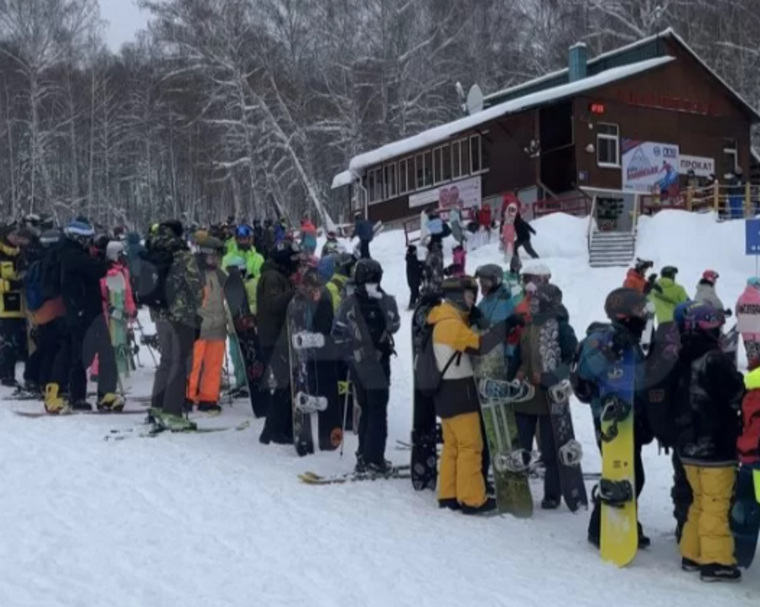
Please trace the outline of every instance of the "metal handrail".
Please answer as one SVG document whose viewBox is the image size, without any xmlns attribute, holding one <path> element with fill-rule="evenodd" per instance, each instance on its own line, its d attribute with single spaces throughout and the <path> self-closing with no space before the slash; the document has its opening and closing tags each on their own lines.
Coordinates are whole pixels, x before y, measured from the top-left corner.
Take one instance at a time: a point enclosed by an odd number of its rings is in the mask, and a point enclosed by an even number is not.
<svg viewBox="0 0 760 607">
<path fill-rule="evenodd" d="M 597 203 L 597 195 L 594 195 L 592 199 L 591 208 L 589 214 L 589 222 L 587 232 L 587 245 L 590 254 L 595 222 L 595 215 Z"/>
</svg>

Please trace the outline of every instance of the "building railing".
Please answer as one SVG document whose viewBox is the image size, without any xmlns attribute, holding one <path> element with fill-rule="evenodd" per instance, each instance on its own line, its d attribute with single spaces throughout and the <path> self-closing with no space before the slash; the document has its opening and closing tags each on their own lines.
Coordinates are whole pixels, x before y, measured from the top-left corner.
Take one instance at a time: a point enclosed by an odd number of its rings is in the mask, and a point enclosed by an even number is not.
<svg viewBox="0 0 760 607">
<path fill-rule="evenodd" d="M 567 197 L 562 197 L 554 199 L 540 200 L 533 203 L 533 216 L 536 218 L 559 212 L 581 217 L 589 215 L 592 204 L 591 200 L 584 192 Z"/>
<path fill-rule="evenodd" d="M 702 188 L 689 187 L 676 198 L 663 198 L 656 194 L 640 196 L 640 215 L 652 215 L 662 210 L 671 209 L 678 209 L 693 212 L 716 212 L 719 220 L 742 219 L 760 214 L 760 186 L 750 184 L 736 185 L 715 184 Z"/>
</svg>

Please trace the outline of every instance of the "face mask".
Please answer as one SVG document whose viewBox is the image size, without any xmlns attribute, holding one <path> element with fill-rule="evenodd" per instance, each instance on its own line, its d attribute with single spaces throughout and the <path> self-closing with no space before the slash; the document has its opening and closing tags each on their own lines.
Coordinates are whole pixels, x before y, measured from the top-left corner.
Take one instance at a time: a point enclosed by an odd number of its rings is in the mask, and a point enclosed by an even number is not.
<svg viewBox="0 0 760 607">
<path fill-rule="evenodd" d="M 369 297 L 376 299 L 382 299 L 382 294 L 379 289 L 379 285 L 376 283 L 368 283 L 365 285 L 365 289 Z"/>
</svg>

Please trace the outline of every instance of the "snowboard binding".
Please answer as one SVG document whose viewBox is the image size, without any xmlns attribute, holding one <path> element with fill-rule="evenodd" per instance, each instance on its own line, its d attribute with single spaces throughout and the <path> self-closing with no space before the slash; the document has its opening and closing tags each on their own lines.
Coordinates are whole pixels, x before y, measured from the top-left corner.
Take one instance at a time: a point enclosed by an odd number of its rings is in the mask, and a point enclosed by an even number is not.
<svg viewBox="0 0 760 607">
<path fill-rule="evenodd" d="M 296 396 L 295 408 L 301 413 L 308 414 L 325 411 L 328 406 L 328 402 L 327 398 L 319 396 L 313 396 L 300 391 Z"/>
<path fill-rule="evenodd" d="M 562 465 L 567 466 L 579 466 L 583 456 L 583 451 L 581 443 L 573 439 L 564 444 L 563 446 L 558 449 L 558 457 Z"/>
<path fill-rule="evenodd" d="M 488 399 L 504 399 L 512 403 L 529 401 L 535 396 L 535 387 L 529 383 L 516 380 L 508 381 L 497 380 L 488 378 L 483 378 L 478 381 L 478 389 L 481 396 Z"/>
<path fill-rule="evenodd" d="M 634 493 L 632 485 L 628 480 L 618 481 L 613 481 L 601 478 L 598 485 L 595 486 L 592 493 L 592 499 L 600 501 L 608 506 L 616 508 L 622 508 L 628 503 L 634 500 Z"/>
<path fill-rule="evenodd" d="M 573 389 L 569 379 L 564 379 L 557 384 L 548 389 L 548 393 L 553 404 L 560 404 L 566 402 L 573 394 Z"/>
<path fill-rule="evenodd" d="M 610 424 L 606 432 L 600 429 L 600 438 L 602 442 L 610 442 L 618 436 L 618 424 L 626 420 L 631 415 L 631 405 L 613 395 L 609 395 L 603 402 L 603 407 L 601 415 L 601 421 Z"/>
<path fill-rule="evenodd" d="M 292 335 L 292 345 L 294 349 L 298 350 L 324 347 L 325 343 L 325 338 L 323 334 L 303 331 Z"/>
<path fill-rule="evenodd" d="M 493 459 L 493 463 L 494 469 L 498 472 L 508 472 L 520 474 L 525 474 L 529 471 L 531 453 L 523 450 L 516 450 L 506 454 L 496 454 Z M 525 457 L 526 453 L 528 456 L 527 462 Z"/>
</svg>

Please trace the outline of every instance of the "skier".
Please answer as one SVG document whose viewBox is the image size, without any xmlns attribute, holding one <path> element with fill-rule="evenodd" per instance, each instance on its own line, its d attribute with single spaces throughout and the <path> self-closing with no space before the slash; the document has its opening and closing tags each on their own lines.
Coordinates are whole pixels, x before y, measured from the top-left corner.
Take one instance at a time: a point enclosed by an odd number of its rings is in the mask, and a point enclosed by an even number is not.
<svg viewBox="0 0 760 607">
<path fill-rule="evenodd" d="M 722 311 L 708 304 L 689 305 L 684 318 L 675 397 L 675 423 L 678 437 L 677 448 L 693 493 L 693 498 L 680 542 L 683 570 L 699 571 L 702 581 L 738 581 L 741 577 L 734 555 L 734 543 L 729 526 L 729 512 L 736 475 L 738 426 L 737 421 L 744 389 L 743 379 L 720 349 L 721 328 L 725 321 Z"/>
<path fill-rule="evenodd" d="M 273 248 L 269 258 L 265 263 L 256 290 L 257 313 L 262 362 L 267 372 L 272 374 L 275 386 L 274 390 L 263 390 L 266 401 L 266 422 L 259 438 L 262 444 L 273 442 L 279 444 L 292 444 L 292 410 L 291 405 L 288 333 L 286 323 L 287 308 L 294 294 L 294 281 L 299 265 L 301 250 L 297 243 L 290 240 L 284 240 Z"/>
<path fill-rule="evenodd" d="M 408 308 L 410 310 L 414 309 L 420 296 L 420 286 L 422 279 L 423 267 L 418 258 L 418 248 L 414 245 L 408 245 L 405 259 L 406 265 L 406 274 L 407 282 L 410 292 L 410 298 Z"/>
<path fill-rule="evenodd" d="M 200 332 L 193 346 L 192 367 L 187 390 L 187 401 L 190 406 L 197 406 L 198 411 L 210 413 L 221 413 L 219 401 L 221 378 L 227 335 L 234 332 L 231 328 L 224 290 L 227 276 L 218 266 L 225 244 L 220 240 L 210 236 L 198 242 L 199 250 L 197 261 L 204 285 L 202 289 L 202 302 L 198 309 L 200 320 Z"/>
<path fill-rule="evenodd" d="M 439 507 L 461 511 L 465 514 L 480 514 L 492 511 L 496 506 L 495 498 L 487 496 L 483 467 L 484 443 L 479 403 L 471 359 L 471 355 L 483 355 L 504 343 L 509 325 L 515 322 L 515 317 L 498 321 L 483 335 L 479 335 L 470 328 L 470 314 L 477 300 L 478 284 L 472 276 L 450 277 L 442 283 L 443 302 L 432 309 L 426 322 L 434 326 L 432 337 L 437 369 L 442 373 L 441 386 L 434 398 L 436 413 L 442 420 L 444 445 L 441 456 L 438 486 Z"/>
<path fill-rule="evenodd" d="M 544 495 L 540 508 L 549 510 L 559 508 L 561 491 L 557 454 L 551 422 L 549 417 L 551 403 L 548 390 L 559 381 L 547 373 L 544 367 L 544 358 L 550 345 L 545 342 L 546 336 L 542 326 L 547 319 L 556 318 L 559 333 L 557 338 L 560 350 L 559 365 L 569 365 L 578 342 L 574 331 L 570 325 L 567 311 L 562 304 L 562 291 L 554 285 L 540 284 L 530 299 L 531 320 L 522 330 L 518 354 L 520 362 L 516 377 L 535 386 L 535 395 L 530 401 L 515 403 L 514 408 L 522 449 L 526 452 L 532 452 L 534 437 L 541 446 L 541 460 L 545 468 L 544 485 Z"/>
<path fill-rule="evenodd" d="M 20 275 L 20 259 L 21 249 L 30 243 L 33 233 L 27 228 L 21 228 L 12 224 L 0 229 L 0 384 L 9 387 L 18 387 L 15 377 L 16 362 L 22 358 L 26 348 L 26 313 L 21 292 L 22 286 Z"/>
<path fill-rule="evenodd" d="M 694 299 L 695 302 L 706 303 L 723 312 L 726 317 L 731 316 L 731 311 L 726 309 L 717 294 L 716 289 L 716 282 L 719 277 L 718 273 L 712 270 L 705 270 L 696 288 L 696 293 Z"/>
<path fill-rule="evenodd" d="M 741 336 L 745 347 L 748 369 L 751 371 L 760 366 L 760 278 L 752 277 L 747 280 L 745 289 L 738 299 L 736 305 L 737 329 Z"/>
<path fill-rule="evenodd" d="M 647 323 L 646 298 L 635 290 L 622 288 L 611 291 L 605 302 L 605 312 L 612 324 L 592 326 L 588 335 L 580 344 L 576 374 L 583 387 L 581 391 L 588 394 L 597 438 L 597 444 L 601 452 L 601 422 L 602 404 L 600 395 L 616 360 L 623 358 L 627 351 L 631 353 L 638 370 L 644 359 L 640 344 L 641 337 Z M 634 456 L 635 492 L 637 499 L 643 489 L 645 478 L 641 455 L 642 446 L 652 441 L 651 432 L 646 423 L 645 411 L 639 412 L 641 399 L 635 394 L 634 403 L 636 424 L 634 430 Z M 601 503 L 597 496 L 590 519 L 588 531 L 588 541 L 599 548 L 600 543 Z M 642 527 L 638 522 L 639 549 L 647 547 L 652 543 L 644 534 Z M 643 381 L 634 384 L 645 383 L 644 378 L 636 378 Z"/>
<path fill-rule="evenodd" d="M 653 273 L 646 277 L 647 270 L 653 268 L 653 262 L 637 258 L 634 267 L 629 269 L 623 283 L 623 287 L 633 289 L 645 295 L 648 295 L 657 279 L 657 274 Z"/>
<path fill-rule="evenodd" d="M 535 236 L 536 232 L 535 229 L 527 222 L 523 219 L 520 212 L 518 212 L 515 217 L 514 224 L 516 236 L 516 240 L 514 248 L 514 254 L 518 256 L 520 247 L 523 247 L 530 257 L 534 259 L 539 258 L 539 255 L 536 253 L 531 244 L 531 234 Z"/>
<path fill-rule="evenodd" d="M 395 299 L 383 291 L 380 284 L 382 279 L 383 271 L 379 263 L 370 259 L 361 259 L 356 265 L 354 272 L 355 291 L 343 301 L 336 315 L 332 333 L 336 345 L 342 352 L 351 369 L 351 378 L 361 413 L 358 432 L 359 438 L 356 472 L 388 473 L 390 464 L 384 458 L 387 435 L 387 409 L 391 379 L 390 370 L 390 356 L 395 353 L 393 335 L 400 329 L 400 320 Z"/>
<path fill-rule="evenodd" d="M 258 253 L 256 249 L 253 245 L 253 229 L 246 225 L 242 225 L 235 229 L 235 238 L 227 240 L 226 247 L 226 256 L 238 256 L 243 258 L 246 262 L 247 272 L 249 276 L 259 276 L 264 262 L 264 257 Z M 227 265 L 223 258 L 222 266 Z"/>
<path fill-rule="evenodd" d="M 369 246 L 374 236 L 374 231 L 372 223 L 367 219 L 365 219 L 360 211 L 356 211 L 354 217 L 355 220 L 352 238 L 357 237 L 359 241 L 360 258 L 367 259 L 371 258 Z"/>
<path fill-rule="evenodd" d="M 662 267 L 661 276 L 654 284 L 649 295 L 650 300 L 654 303 L 655 309 L 655 314 L 658 324 L 673 321 L 673 316 L 676 306 L 681 303 L 686 302 L 689 298 L 685 290 L 682 286 L 675 282 L 678 269 L 672 266 Z"/>
<path fill-rule="evenodd" d="M 160 224 L 156 235 L 149 238 L 146 244 L 147 252 L 142 262 L 153 262 L 159 277 L 158 286 L 164 290 L 150 308 L 152 318 L 155 323 L 159 342 L 160 360 L 155 376 L 152 391 L 150 415 L 158 426 L 173 431 L 191 431 L 197 428 L 195 424 L 183 416 L 186 393 L 186 385 L 192 365 L 193 345 L 199 330 L 198 311 L 202 301 L 203 283 L 198 266 L 183 236 L 184 230 L 182 223 L 176 220 L 169 220 Z"/>
<path fill-rule="evenodd" d="M 61 377 L 66 370 L 59 368 L 54 374 L 57 379 L 46 387 L 45 405 L 48 413 L 56 414 L 66 412 L 68 408 L 87 410 L 91 408 L 86 400 L 87 390 L 87 371 L 96 355 L 99 361 L 97 409 L 107 411 L 118 411 L 124 408 L 124 399 L 116 393 L 118 379 L 115 355 L 103 310 L 100 280 L 105 277 L 110 264 L 105 259 L 91 255 L 89 246 L 94 236 L 94 230 L 87 221 L 79 219 L 68 224 L 64 231 L 66 237 L 59 250 L 61 269 L 61 288 L 70 340 L 67 360 L 60 363 L 68 365 L 69 402 L 64 401 L 59 392 L 61 384 L 67 383 Z"/>
</svg>

